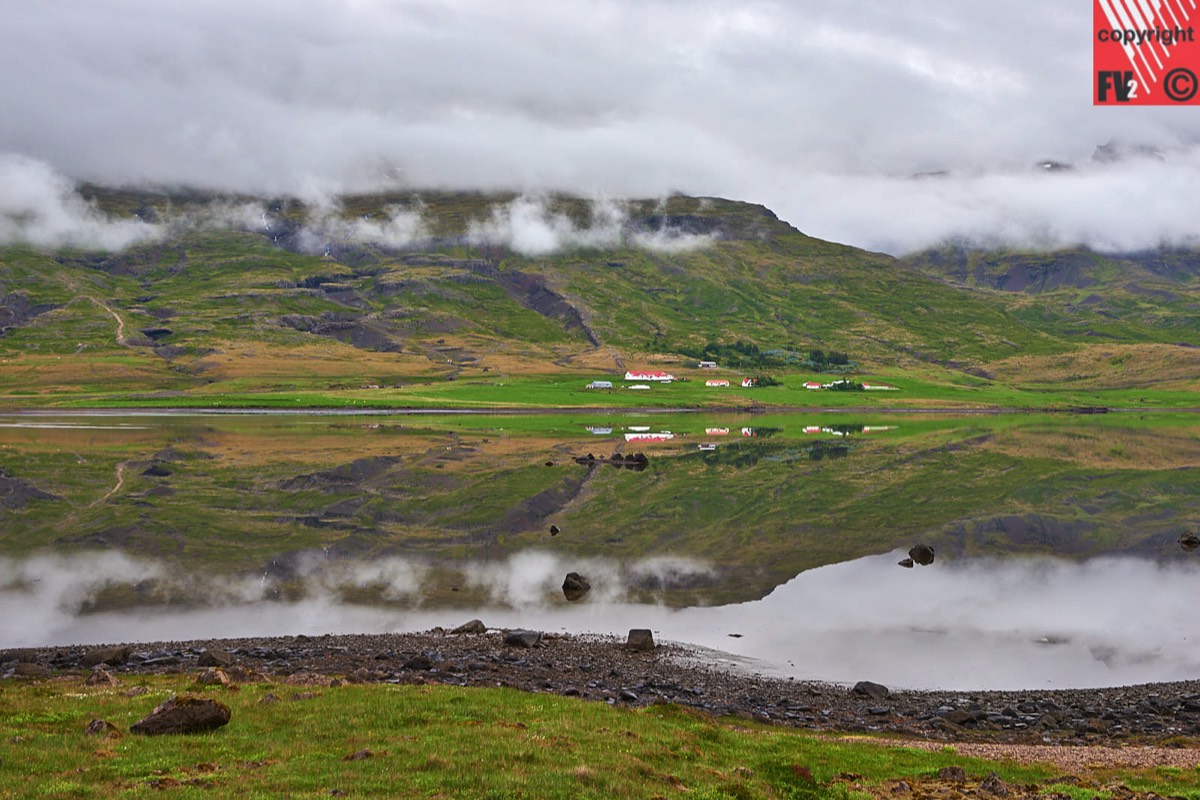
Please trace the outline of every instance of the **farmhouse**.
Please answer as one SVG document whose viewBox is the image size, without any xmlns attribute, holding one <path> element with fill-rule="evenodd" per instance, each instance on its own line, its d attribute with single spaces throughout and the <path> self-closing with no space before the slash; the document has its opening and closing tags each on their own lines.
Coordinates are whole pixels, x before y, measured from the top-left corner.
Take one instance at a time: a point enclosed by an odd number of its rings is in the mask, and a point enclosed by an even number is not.
<svg viewBox="0 0 1200 800">
<path fill-rule="evenodd" d="M 643 381 L 670 382 L 676 380 L 675 376 L 671 373 L 660 371 L 627 371 L 624 379 L 627 381 Z"/>
<path fill-rule="evenodd" d="M 757 382 L 755 378 L 751 377 L 744 377 L 741 382 L 741 386 L 744 388 L 752 388 L 756 386 Z"/>
<path fill-rule="evenodd" d="M 716 362 L 710 361 L 699 361 L 697 367 L 703 369 L 715 369 L 717 366 Z"/>
<path fill-rule="evenodd" d="M 727 379 L 710 379 L 705 382 L 706 387 L 726 387 L 730 386 L 730 381 Z"/>
<path fill-rule="evenodd" d="M 818 390 L 822 388 L 822 386 L 819 382 L 815 382 L 809 381 L 804 384 L 804 388 L 807 390 Z"/>
<path fill-rule="evenodd" d="M 730 431 L 729 428 L 721 428 L 711 427 L 705 429 L 706 435 L 714 436 L 723 435 L 729 435 Z"/>
<path fill-rule="evenodd" d="M 585 387 L 588 389 L 612 389 L 614 384 L 610 381 L 604 380 L 594 380 Z"/>
</svg>

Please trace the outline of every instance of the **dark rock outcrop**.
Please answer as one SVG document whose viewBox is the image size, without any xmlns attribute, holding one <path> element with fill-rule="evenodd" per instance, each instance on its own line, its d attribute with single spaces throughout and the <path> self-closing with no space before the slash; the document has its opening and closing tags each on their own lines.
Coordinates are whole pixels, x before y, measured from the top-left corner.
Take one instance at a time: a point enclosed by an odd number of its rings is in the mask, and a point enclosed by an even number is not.
<svg viewBox="0 0 1200 800">
<path fill-rule="evenodd" d="M 562 585 L 563 594 L 567 600 L 572 602 L 580 600 L 590 591 L 591 587 L 590 583 L 582 576 L 574 572 L 567 574 Z"/>
<path fill-rule="evenodd" d="M 652 631 L 649 629 L 631 629 L 628 634 L 625 646 L 627 649 L 639 651 L 650 651 L 655 648 L 655 644 Z"/>
<path fill-rule="evenodd" d="M 934 549 L 927 544 L 922 543 L 916 545 L 909 551 L 908 555 L 918 565 L 925 566 L 933 564 L 935 556 Z"/>
</svg>

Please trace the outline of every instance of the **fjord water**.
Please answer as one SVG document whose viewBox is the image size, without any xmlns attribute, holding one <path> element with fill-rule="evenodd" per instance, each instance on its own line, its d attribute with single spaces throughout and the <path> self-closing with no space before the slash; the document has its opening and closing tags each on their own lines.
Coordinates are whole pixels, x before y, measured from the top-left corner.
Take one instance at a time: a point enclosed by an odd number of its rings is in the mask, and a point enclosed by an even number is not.
<svg viewBox="0 0 1200 800">
<path fill-rule="evenodd" d="M 1196 676 L 1200 627 L 1188 612 L 1200 559 L 1177 546 L 1179 534 L 1197 526 L 1200 419 L 1187 415 L 856 416 L 851 415 L 729 415 L 393 417 L 142 415 L 0 417 L 5 503 L 0 518 L 0 610 L 8 621 L 0 646 L 248 635 L 423 629 L 482 617 L 489 625 L 622 634 L 631 627 L 651 627 L 662 638 L 724 651 L 760 670 L 803 678 L 880 680 L 902 686 L 993 688 L 1108 685 Z M 933 545 L 939 555 L 931 566 L 902 569 L 896 563 L 918 540 Z M 567 571 L 583 573 L 594 587 L 583 601 L 568 604 L 559 587 Z"/>
</svg>

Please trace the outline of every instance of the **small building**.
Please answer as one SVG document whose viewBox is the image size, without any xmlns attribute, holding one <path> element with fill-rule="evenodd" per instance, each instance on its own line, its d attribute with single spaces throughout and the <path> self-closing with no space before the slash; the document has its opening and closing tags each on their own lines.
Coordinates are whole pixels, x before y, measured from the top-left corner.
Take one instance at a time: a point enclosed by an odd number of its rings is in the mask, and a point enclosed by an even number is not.
<svg viewBox="0 0 1200 800">
<path fill-rule="evenodd" d="M 803 427 L 803 432 L 806 434 L 816 434 L 821 432 L 820 426 L 812 425 Z"/>
<path fill-rule="evenodd" d="M 604 380 L 594 380 L 585 387 L 588 389 L 612 389 L 614 384 L 610 381 Z"/>
<path fill-rule="evenodd" d="M 714 443 L 703 443 L 698 445 L 698 449 L 703 452 L 709 452 L 717 450 L 717 445 Z"/>
<path fill-rule="evenodd" d="M 807 390 L 818 390 L 822 388 L 822 385 L 818 382 L 809 381 L 804 383 L 804 388 Z"/>
<path fill-rule="evenodd" d="M 613 430 L 612 427 L 606 426 L 586 426 L 586 430 L 594 435 L 605 435 L 612 434 Z"/>
<path fill-rule="evenodd" d="M 897 391 L 898 387 L 885 384 L 873 383 L 868 383 L 864 382 L 862 385 L 864 390 L 871 391 Z"/>
<path fill-rule="evenodd" d="M 627 387 L 628 389 L 633 390 L 649 390 L 650 386 L 646 384 L 635 384 Z"/>
<path fill-rule="evenodd" d="M 713 369 L 717 368 L 716 362 L 710 361 L 699 361 L 697 367 L 703 369 Z"/>
<path fill-rule="evenodd" d="M 664 442 L 669 441 L 674 438 L 674 434 L 666 431 L 656 432 L 627 433 L 623 435 L 627 442 L 639 442 L 643 443 Z"/>
<path fill-rule="evenodd" d="M 746 377 L 742 379 L 741 384 L 742 388 L 752 388 L 757 386 L 757 382 L 755 378 L 751 377 Z"/>
<path fill-rule="evenodd" d="M 727 379 L 710 379 L 705 382 L 706 387 L 726 387 L 730 386 L 730 381 Z"/>
<path fill-rule="evenodd" d="M 671 382 L 677 379 L 670 373 L 662 371 L 635 371 L 631 370 L 626 372 L 624 380 L 629 381 L 640 381 Z"/>
<path fill-rule="evenodd" d="M 706 435 L 714 436 L 718 436 L 729 435 L 730 431 L 729 428 L 719 428 L 714 427 L 710 428 L 706 428 L 705 431 Z"/>
</svg>

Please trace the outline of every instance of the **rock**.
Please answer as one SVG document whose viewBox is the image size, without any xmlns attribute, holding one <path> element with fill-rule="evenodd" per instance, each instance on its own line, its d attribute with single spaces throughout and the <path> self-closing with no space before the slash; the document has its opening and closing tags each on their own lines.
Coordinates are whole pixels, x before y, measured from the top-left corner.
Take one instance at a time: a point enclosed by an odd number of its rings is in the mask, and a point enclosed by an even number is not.
<svg viewBox="0 0 1200 800">
<path fill-rule="evenodd" d="M 104 720 L 93 718 L 85 728 L 84 732 L 88 735 L 106 735 L 114 737 L 119 734 L 118 728 L 113 724 Z"/>
<path fill-rule="evenodd" d="M 115 686 L 119 685 L 119 681 L 109 672 L 102 667 L 95 667 L 84 683 L 89 686 Z"/>
<path fill-rule="evenodd" d="M 549 532 L 551 536 L 557 536 L 561 531 L 557 525 L 552 524 L 549 528 Z"/>
<path fill-rule="evenodd" d="M 482 634 L 487 632 L 487 627 L 480 619 L 473 619 L 457 627 L 450 632 L 452 634 Z"/>
<path fill-rule="evenodd" d="M 232 683 L 227 674 L 221 669 L 217 667 L 209 667 L 200 672 L 196 680 L 196 685 L 201 686 L 209 686 L 213 685 L 228 686 Z"/>
<path fill-rule="evenodd" d="M 180 734 L 207 731 L 222 727 L 230 721 L 231 713 L 229 707 L 215 700 L 193 695 L 173 695 L 157 707 L 146 717 L 130 727 L 131 733 L 147 735 Z"/>
<path fill-rule="evenodd" d="M 864 695 L 877 702 L 881 701 L 888 697 L 890 693 L 888 688 L 884 685 L 868 681 L 860 681 L 853 686 L 852 690 L 853 694 Z"/>
<path fill-rule="evenodd" d="M 80 665 L 88 668 L 104 664 L 112 666 L 119 666 L 127 663 L 132 651 L 129 646 L 114 646 L 93 650 L 87 653 L 80 659 Z"/>
<path fill-rule="evenodd" d="M 948 766 L 940 769 L 937 774 L 937 777 L 942 780 L 958 782 L 960 783 L 966 781 L 966 774 L 962 767 L 956 766 Z"/>
<path fill-rule="evenodd" d="M 1009 788 L 996 772 L 991 772 L 980 785 L 980 790 L 997 796 L 1004 797 L 1008 796 L 1010 792 Z"/>
<path fill-rule="evenodd" d="M 403 663 L 402 668 L 406 670 L 423 671 L 430 671 L 433 667 L 433 660 L 427 655 L 422 654 L 411 657 Z"/>
<path fill-rule="evenodd" d="M 908 553 L 915 563 L 922 566 L 926 566 L 933 563 L 935 556 L 934 550 L 931 546 L 922 543 L 914 546 Z"/>
<path fill-rule="evenodd" d="M 898 562 L 898 565 L 911 570 L 914 566 L 914 562 L 912 558 L 906 558 Z"/>
<path fill-rule="evenodd" d="M 40 663 L 22 662 L 18 662 L 12 669 L 13 676 L 33 678 L 50 678 L 53 674 L 52 669 Z"/>
<path fill-rule="evenodd" d="M 213 648 L 207 649 L 201 653 L 198 659 L 198 665 L 202 667 L 220 667 L 222 668 L 231 666 L 234 660 L 232 655 L 224 650 Z"/>
<path fill-rule="evenodd" d="M 637 694 L 632 691 L 627 689 L 624 689 L 620 692 L 619 697 L 622 701 L 629 702 L 636 702 L 638 698 Z"/>
<path fill-rule="evenodd" d="M 259 704 L 269 704 L 274 703 L 279 701 L 279 697 L 273 692 L 269 692 L 259 699 Z"/>
<path fill-rule="evenodd" d="M 590 590 L 591 586 L 589 582 L 577 573 L 573 572 L 567 574 L 562 585 L 564 595 L 568 601 L 574 602 L 584 597 Z"/>
<path fill-rule="evenodd" d="M 362 749 L 343 757 L 342 761 L 358 761 L 368 759 L 374 756 L 376 754 L 368 749 Z"/>
<path fill-rule="evenodd" d="M 655 644 L 652 631 L 648 629 L 631 629 L 628 634 L 627 641 L 625 645 L 626 649 L 641 651 L 650 651 L 655 648 Z"/>
<path fill-rule="evenodd" d="M 513 630 L 506 632 L 504 639 L 504 644 L 513 647 L 531 648 L 539 644 L 542 638 L 542 632 L 526 630 Z"/>
<path fill-rule="evenodd" d="M 1180 546 L 1184 551 L 1189 552 L 1196 550 L 1200 545 L 1200 537 L 1191 531 L 1185 531 L 1180 537 L 1178 541 Z"/>
<path fill-rule="evenodd" d="M 151 477 L 169 477 L 172 473 L 170 470 L 160 464 L 153 464 L 142 472 L 142 476 Z"/>
</svg>

